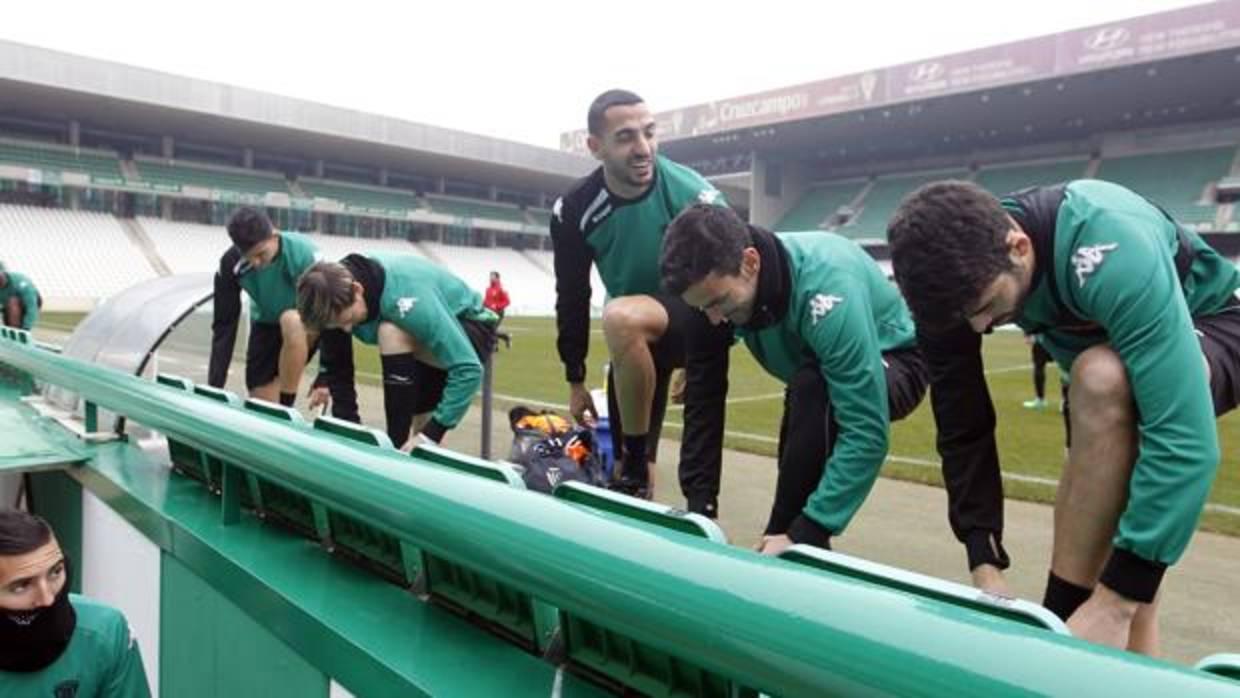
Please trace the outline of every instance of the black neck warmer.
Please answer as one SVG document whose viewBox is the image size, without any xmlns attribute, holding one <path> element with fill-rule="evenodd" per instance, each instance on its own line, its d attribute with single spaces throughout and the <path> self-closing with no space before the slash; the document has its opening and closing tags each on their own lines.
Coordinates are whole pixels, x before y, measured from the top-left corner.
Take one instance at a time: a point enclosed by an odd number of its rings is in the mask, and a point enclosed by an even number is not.
<svg viewBox="0 0 1240 698">
<path fill-rule="evenodd" d="M 359 254 L 350 254 L 341 260 L 341 264 L 347 268 L 353 276 L 355 281 L 361 284 L 363 288 L 363 298 L 367 308 L 367 323 L 378 317 L 380 310 L 380 301 L 385 287 L 385 271 L 381 264 L 374 260 Z"/>
<path fill-rule="evenodd" d="M 66 560 L 64 586 L 50 606 L 21 612 L 0 610 L 0 670 L 14 672 L 34 672 L 42 670 L 57 660 L 68 646 L 76 627 L 76 614 L 69 600 L 70 586 L 69 566 Z"/>
<path fill-rule="evenodd" d="M 753 245 L 758 252 L 761 260 L 753 311 L 750 320 L 743 327 L 747 330 L 759 330 L 779 322 L 786 314 L 790 300 L 792 279 L 787 252 L 774 234 L 756 226 L 749 226 Z"/>
</svg>

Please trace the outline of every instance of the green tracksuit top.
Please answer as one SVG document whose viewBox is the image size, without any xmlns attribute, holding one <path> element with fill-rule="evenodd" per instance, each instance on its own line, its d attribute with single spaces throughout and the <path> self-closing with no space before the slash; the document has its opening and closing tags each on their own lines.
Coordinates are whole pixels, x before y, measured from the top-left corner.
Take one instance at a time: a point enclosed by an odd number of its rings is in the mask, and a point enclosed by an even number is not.
<svg viewBox="0 0 1240 698">
<path fill-rule="evenodd" d="M 38 303 L 38 293 L 37 289 L 31 280 L 23 274 L 9 271 L 5 272 L 8 280 L 6 285 L 0 289 L 0 310 L 13 297 L 20 297 L 24 310 L 20 329 L 31 330 L 37 322 L 40 313 Z"/>
<path fill-rule="evenodd" d="M 699 202 L 726 205 L 723 195 L 702 176 L 691 169 L 660 156 L 655 157 L 653 181 L 645 193 L 635 199 L 622 199 L 609 191 L 601 167 L 574 183 L 567 193 L 555 202 L 550 227 L 553 245 L 556 286 L 557 345 L 569 382 L 583 381 L 585 374 L 584 362 L 589 345 L 590 279 L 591 263 L 595 265 L 609 297 L 660 294 L 659 260 L 665 228 L 686 207 Z"/>
<path fill-rule="evenodd" d="M 788 254 L 792 292 L 787 312 L 776 324 L 753 332 L 740 329 L 736 332 L 768 374 L 786 383 L 810 359 L 816 360 L 826 381 L 839 431 L 834 449 L 828 457 L 823 477 L 803 512 L 835 535 L 841 534 L 873 486 L 887 453 L 889 441 L 889 412 L 883 352 L 916 346 L 914 325 L 906 305 L 896 287 L 887 280 L 874 260 L 858 244 L 833 233 L 800 232 L 775 235 Z"/>
<path fill-rule="evenodd" d="M 123 615 L 114 608 L 71 593 L 69 598 L 76 614 L 76 626 L 66 650 L 50 665 L 40 671 L 27 673 L 0 671 L 0 698 L 148 698 L 150 694 L 138 646 Z"/>
<path fill-rule="evenodd" d="M 250 268 L 238 274 L 238 282 L 253 300 L 251 321 L 278 324 L 282 312 L 297 308 L 296 287 L 298 279 L 307 268 L 321 258 L 316 247 L 305 235 L 283 230 L 280 234 L 280 251 L 272 263 L 261 269 Z"/>
<path fill-rule="evenodd" d="M 1066 374 L 1081 351 L 1098 344 L 1110 344 L 1126 366 L 1138 413 L 1139 449 L 1129 487 L 1129 498 L 1113 541 L 1114 546 L 1149 561 L 1173 565 L 1186 549 L 1212 484 L 1220 457 L 1213 407 L 1200 347 L 1191 319 L 1216 313 L 1231 302 L 1240 282 L 1238 269 L 1190 231 L 1184 231 L 1195 253 L 1190 271 L 1181 283 L 1173 260 L 1178 248 L 1177 226 L 1145 198 L 1121 186 L 1095 179 L 1069 182 L 1056 217 L 1052 260 L 1042 273 L 1052 273 L 1061 302 L 1079 321 L 1066 323 L 1044 278 L 1030 294 L 1016 323 L 1027 332 L 1042 334 L 1041 341 Z M 1040 267 L 1049 262 L 1035 258 Z"/>
<path fill-rule="evenodd" d="M 483 367 L 460 321 L 469 318 L 494 325 L 498 316 L 483 306 L 481 295 L 457 277 L 434 263 L 416 256 L 393 254 L 374 254 L 367 257 L 381 265 L 385 275 L 379 311 L 374 319 L 354 327 L 353 334 L 362 342 L 373 345 L 378 343 L 378 324 L 383 321 L 394 323 L 428 349 L 440 368 L 448 372 L 443 395 L 432 417 L 447 428 L 455 427 L 465 415 L 473 397 L 482 384 Z"/>
</svg>

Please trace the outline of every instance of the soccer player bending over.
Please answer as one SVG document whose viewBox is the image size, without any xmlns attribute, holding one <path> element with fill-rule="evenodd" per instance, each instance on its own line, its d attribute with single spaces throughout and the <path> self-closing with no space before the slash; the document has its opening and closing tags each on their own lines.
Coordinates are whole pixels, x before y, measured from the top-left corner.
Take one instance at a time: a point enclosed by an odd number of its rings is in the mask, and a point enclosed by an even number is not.
<svg viewBox="0 0 1240 698">
<path fill-rule="evenodd" d="M 1002 591 L 1007 557 L 1002 548 L 1002 489 L 994 435 L 995 417 L 982 370 L 981 335 L 1007 322 L 1037 335 L 1065 373 L 1070 373 L 1068 397 L 1071 440 L 1056 500 L 1053 552 L 1043 605 L 1066 620 L 1075 636 L 1152 655 L 1158 651 L 1156 608 L 1159 586 L 1166 569 L 1180 558 L 1192 536 L 1215 475 L 1220 453 L 1214 418 L 1232 409 L 1240 396 L 1240 311 L 1236 297 L 1240 270 L 1152 203 L 1122 186 L 1095 180 L 1078 180 L 1062 185 L 1030 188 L 999 199 L 969 182 L 947 181 L 928 184 L 908 196 L 889 223 L 894 272 L 918 325 L 919 343 L 930 367 L 932 397 L 954 532 L 966 544 L 976 585 Z"/>
</svg>

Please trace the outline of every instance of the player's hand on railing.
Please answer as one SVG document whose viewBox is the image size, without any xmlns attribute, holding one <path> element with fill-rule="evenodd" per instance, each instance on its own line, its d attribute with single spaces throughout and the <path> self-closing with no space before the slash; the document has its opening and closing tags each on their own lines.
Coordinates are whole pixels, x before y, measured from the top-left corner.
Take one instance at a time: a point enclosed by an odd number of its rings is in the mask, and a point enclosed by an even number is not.
<svg viewBox="0 0 1240 698">
<path fill-rule="evenodd" d="M 971 572 L 973 586 L 981 590 L 1000 596 L 1008 597 L 1012 596 L 1002 571 L 996 566 L 989 564 L 981 564 L 974 568 Z"/>
<path fill-rule="evenodd" d="M 317 408 L 327 405 L 330 399 L 330 392 L 328 388 L 324 386 L 312 388 L 309 393 L 308 407 L 312 412 Z"/>
</svg>

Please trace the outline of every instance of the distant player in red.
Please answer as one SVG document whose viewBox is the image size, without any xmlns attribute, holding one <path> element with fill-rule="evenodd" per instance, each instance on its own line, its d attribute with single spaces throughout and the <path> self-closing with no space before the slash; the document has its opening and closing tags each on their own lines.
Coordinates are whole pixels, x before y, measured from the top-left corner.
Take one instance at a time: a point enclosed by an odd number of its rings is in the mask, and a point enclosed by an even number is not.
<svg viewBox="0 0 1240 698">
<path fill-rule="evenodd" d="M 493 270 L 490 274 L 490 281 L 484 297 L 484 306 L 497 314 L 502 322 L 505 313 L 505 309 L 509 306 L 510 302 L 509 296 L 501 284 L 499 272 Z"/>
</svg>

